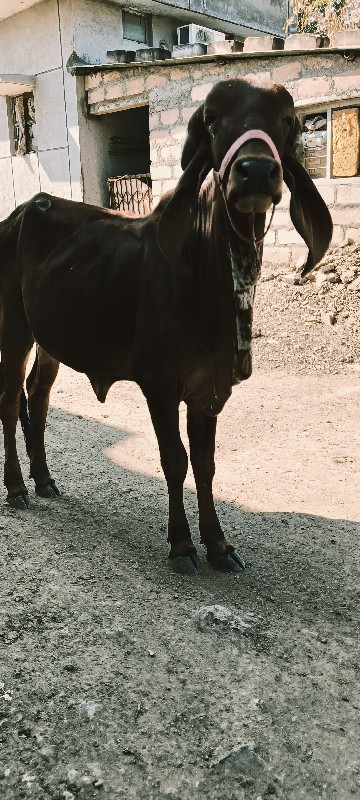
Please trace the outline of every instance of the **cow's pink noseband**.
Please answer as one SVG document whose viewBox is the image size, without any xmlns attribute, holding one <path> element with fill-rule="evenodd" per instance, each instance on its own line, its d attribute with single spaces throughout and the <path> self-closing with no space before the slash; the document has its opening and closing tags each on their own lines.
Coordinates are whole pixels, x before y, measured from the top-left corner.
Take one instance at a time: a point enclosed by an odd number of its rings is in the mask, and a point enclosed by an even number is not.
<svg viewBox="0 0 360 800">
<path fill-rule="evenodd" d="M 218 172 L 213 170 L 214 177 L 216 182 L 221 185 L 226 169 L 234 156 L 241 146 L 248 141 L 256 139 L 264 141 L 270 149 L 275 160 L 281 165 L 281 160 L 275 144 L 268 134 L 260 129 L 251 129 L 235 140 L 225 155 Z"/>
<path fill-rule="evenodd" d="M 260 129 L 251 129 L 235 140 L 225 155 L 223 159 L 218 172 L 213 170 L 214 179 L 220 188 L 228 218 L 233 229 L 237 236 L 244 241 L 250 244 L 259 245 L 264 239 L 271 225 L 275 210 L 275 205 L 273 204 L 270 220 L 264 234 L 260 239 L 256 240 L 254 232 L 252 241 L 250 240 L 241 233 L 233 222 L 228 206 L 225 192 L 222 183 L 226 169 L 236 153 L 245 142 L 256 139 L 264 141 L 268 145 L 275 160 L 281 167 L 281 160 L 275 144 L 268 134 Z"/>
</svg>

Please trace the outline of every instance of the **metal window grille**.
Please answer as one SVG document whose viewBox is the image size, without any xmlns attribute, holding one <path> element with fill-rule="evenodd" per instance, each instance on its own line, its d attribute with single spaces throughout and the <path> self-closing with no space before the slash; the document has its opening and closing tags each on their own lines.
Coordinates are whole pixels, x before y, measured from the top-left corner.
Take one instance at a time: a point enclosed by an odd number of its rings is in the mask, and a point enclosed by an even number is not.
<svg viewBox="0 0 360 800">
<path fill-rule="evenodd" d="M 110 208 L 122 211 L 127 211 L 142 215 L 149 213 L 152 209 L 152 184 L 150 172 L 136 175 L 127 175 L 109 178 L 108 183 L 110 199 Z"/>
<path fill-rule="evenodd" d="M 21 156 L 36 151 L 36 140 L 35 133 L 36 129 L 35 112 L 34 97 L 32 93 L 28 93 L 11 98 L 11 111 L 13 127 L 13 135 L 14 151 L 15 155 Z"/>
</svg>

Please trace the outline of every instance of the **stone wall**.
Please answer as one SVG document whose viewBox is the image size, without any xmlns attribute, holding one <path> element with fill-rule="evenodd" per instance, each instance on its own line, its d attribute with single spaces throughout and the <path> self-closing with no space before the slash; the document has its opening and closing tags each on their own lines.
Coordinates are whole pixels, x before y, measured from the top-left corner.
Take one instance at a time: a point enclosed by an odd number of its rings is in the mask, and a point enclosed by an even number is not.
<svg viewBox="0 0 360 800">
<path fill-rule="evenodd" d="M 298 109 L 304 110 L 334 102 L 353 100 L 355 104 L 360 104 L 360 67 L 358 61 L 347 59 L 338 51 L 320 50 L 311 52 L 276 52 L 264 54 L 239 54 L 212 58 L 206 57 L 174 62 L 169 62 L 106 70 L 85 77 L 85 87 L 90 115 L 100 115 L 139 105 L 149 104 L 151 167 L 155 199 L 175 185 L 181 173 L 180 158 L 189 118 L 206 96 L 216 81 L 232 77 L 246 77 L 262 82 L 271 80 L 285 85 L 293 96 Z M 360 241 L 360 177 L 337 179 L 319 179 L 315 182 L 331 211 L 334 223 L 334 243 L 341 243 L 350 238 Z M 273 226 L 266 239 L 265 259 L 285 264 L 297 259 L 304 251 L 303 243 L 291 223 L 288 211 L 289 193 L 286 191 L 274 217 Z"/>
</svg>

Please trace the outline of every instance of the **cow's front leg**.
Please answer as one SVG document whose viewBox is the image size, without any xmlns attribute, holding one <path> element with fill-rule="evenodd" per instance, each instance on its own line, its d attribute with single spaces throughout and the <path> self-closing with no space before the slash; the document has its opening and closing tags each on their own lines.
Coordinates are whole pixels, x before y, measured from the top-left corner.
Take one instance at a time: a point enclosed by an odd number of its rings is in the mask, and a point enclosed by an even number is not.
<svg viewBox="0 0 360 800">
<path fill-rule="evenodd" d="M 201 539 L 207 549 L 207 559 L 213 567 L 221 571 L 236 572 L 244 567 L 244 563 L 234 548 L 225 538 L 215 509 L 213 497 L 212 484 L 215 472 L 215 463 L 214 456 L 217 419 L 188 408 L 187 423 L 190 448 L 190 456 L 193 469 L 197 492 L 199 513 L 199 524 Z"/>
<path fill-rule="evenodd" d="M 183 574 L 196 574 L 200 568 L 200 563 L 197 556 L 196 549 L 192 541 L 188 522 L 186 517 L 183 500 L 183 488 L 188 466 L 187 455 L 180 436 L 179 427 L 179 404 L 175 399 L 171 402 L 159 396 L 155 397 L 147 395 L 147 401 L 159 446 L 161 462 L 168 488 L 169 502 L 168 538 L 170 545 L 170 552 L 169 556 L 174 570 Z"/>
</svg>

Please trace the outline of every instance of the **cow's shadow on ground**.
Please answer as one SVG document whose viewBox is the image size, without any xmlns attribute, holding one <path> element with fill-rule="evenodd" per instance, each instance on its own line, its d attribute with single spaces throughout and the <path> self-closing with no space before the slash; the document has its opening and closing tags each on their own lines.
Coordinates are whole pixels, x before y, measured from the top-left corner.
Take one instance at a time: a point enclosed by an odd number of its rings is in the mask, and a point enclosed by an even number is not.
<svg viewBox="0 0 360 800">
<path fill-rule="evenodd" d="M 167 557 L 168 547 L 166 540 L 167 504 L 166 484 L 161 472 L 157 478 L 119 466 L 110 459 L 111 448 L 133 434 L 101 422 L 51 409 L 48 416 L 47 439 L 48 459 L 62 494 L 59 500 L 41 500 L 35 497 L 31 488 L 32 510 L 24 512 L 6 511 L 8 518 L 13 519 L 15 514 L 23 514 L 24 533 L 33 520 L 41 537 L 45 537 L 48 548 L 81 555 L 83 571 L 87 562 L 95 581 L 111 574 L 116 578 L 126 566 L 136 569 L 136 574 L 151 585 L 191 594 L 199 602 L 240 604 L 249 609 L 261 606 L 294 616 L 301 607 L 301 618 L 327 617 L 330 623 L 338 613 L 345 620 L 352 607 L 351 595 L 356 592 L 356 577 L 353 570 L 353 557 L 360 530 L 357 522 L 289 512 L 254 512 L 230 503 L 217 500 L 216 505 L 225 534 L 234 544 L 246 563 L 246 569 L 238 575 L 218 574 L 210 569 L 199 541 L 196 496 L 193 491 L 185 490 L 185 503 L 191 529 L 203 563 L 202 573 L 195 578 L 179 576 L 171 572 Z M 25 454 L 19 437 L 22 465 L 26 476 Z"/>
</svg>

